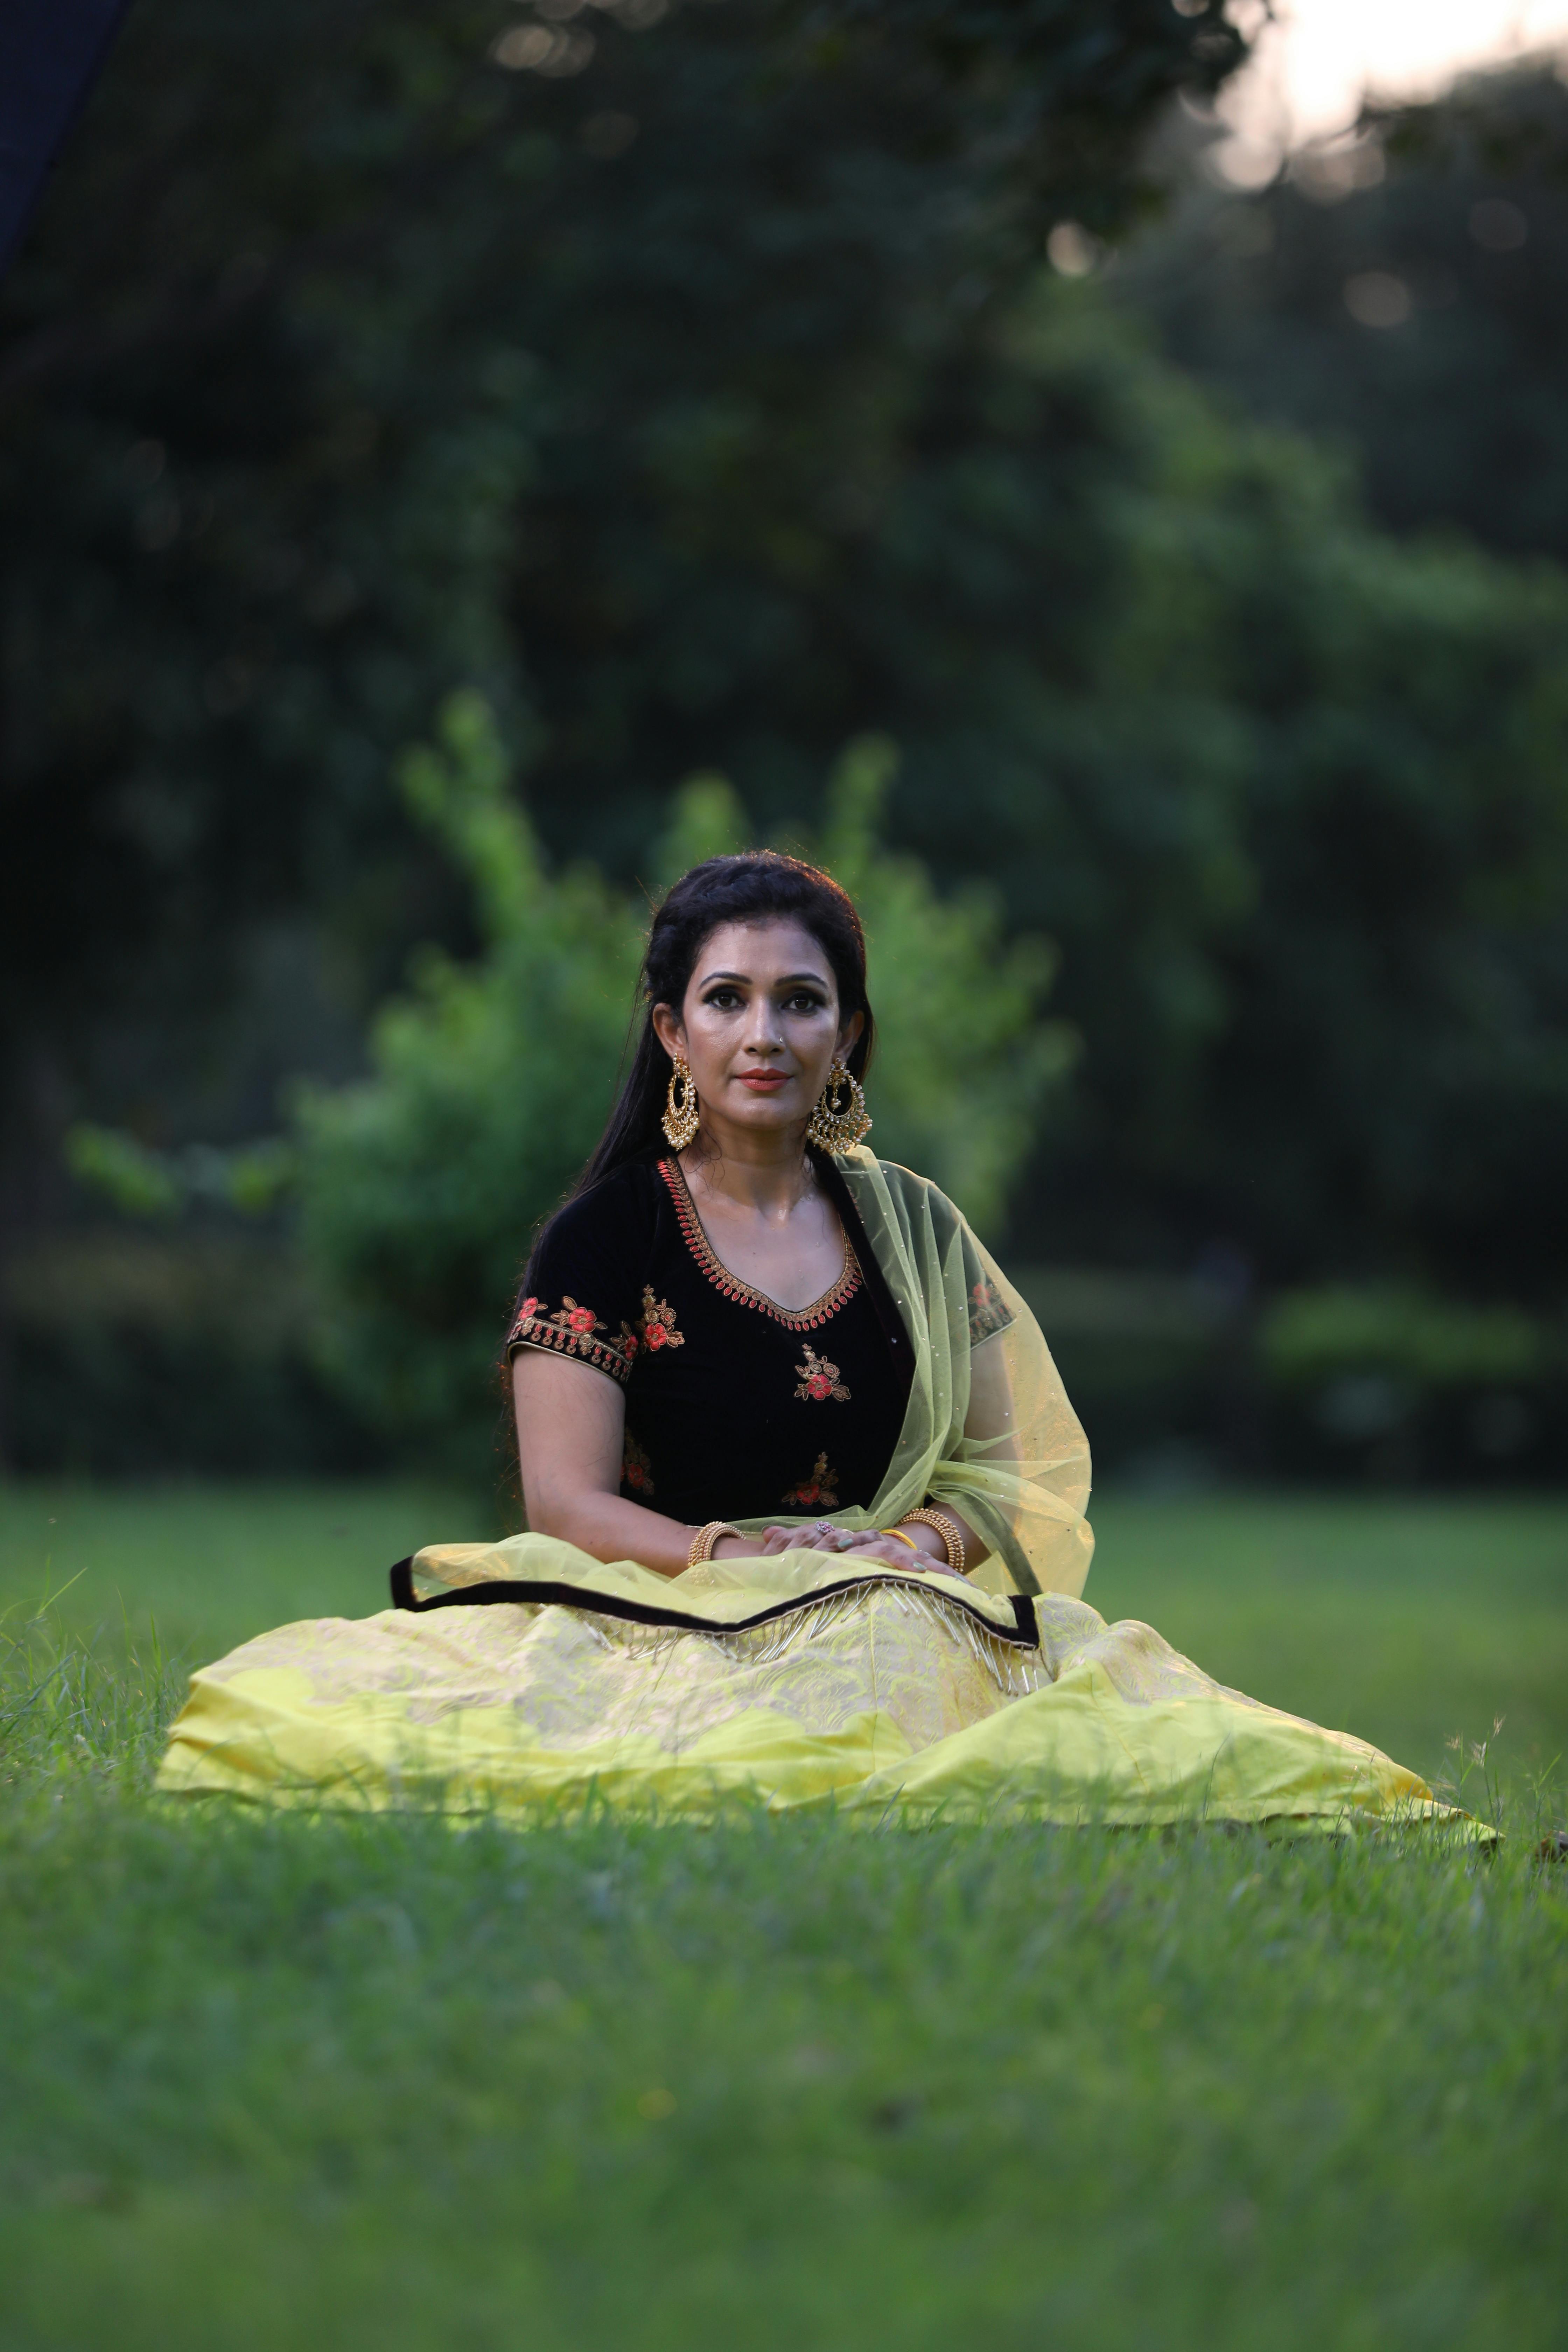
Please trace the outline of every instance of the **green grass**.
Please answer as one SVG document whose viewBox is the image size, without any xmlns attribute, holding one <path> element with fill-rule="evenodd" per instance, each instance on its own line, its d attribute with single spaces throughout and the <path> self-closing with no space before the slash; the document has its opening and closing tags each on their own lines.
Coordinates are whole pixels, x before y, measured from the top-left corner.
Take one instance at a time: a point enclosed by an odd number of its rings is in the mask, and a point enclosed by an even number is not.
<svg viewBox="0 0 1568 2352">
<path fill-rule="evenodd" d="M 1144 1615 L 1226 1679 L 1357 1731 L 1500 1803 L 1507 1836 L 1493 1860 L 1405 1836 L 1340 1845 L 1204 1832 L 1164 1837 L 1005 1829 L 869 1833 L 824 1821 L 741 1819 L 709 1831 L 597 1820 L 524 1833 L 421 1820 L 276 1820 L 149 1801 L 145 1768 L 188 1661 L 289 1615 L 381 1606 L 384 1562 L 427 1537 L 485 1532 L 437 1495 L 339 1487 L 108 1492 L 27 1487 L 0 1494 L 0 2343 L 5 2350 L 512 2352 L 994 2347 L 1555 2347 L 1568 2289 L 1568 1872 L 1534 1853 L 1563 1805 L 1533 1789 L 1568 1733 L 1568 1504 L 1110 1498 L 1090 1597 L 1106 1613 Z M 28 1633 L 47 1568 L 69 1591 Z M 1483 1769 L 1447 1738 L 1479 1740 L 1506 1717 Z"/>
<path fill-rule="evenodd" d="M 1318 1496 L 1294 1498 L 1231 1496 L 1162 1501 L 1107 1497 L 1093 1511 L 1100 1548 L 1086 1595 L 1107 1617 L 1142 1616 L 1217 1677 L 1276 1705 L 1369 1739 L 1431 1778 L 1453 1768 L 1449 1739 L 1489 1743 L 1493 1760 L 1510 1784 L 1527 1785 L 1568 1755 L 1568 1500 L 1426 1496 L 1419 1499 Z"/>
</svg>

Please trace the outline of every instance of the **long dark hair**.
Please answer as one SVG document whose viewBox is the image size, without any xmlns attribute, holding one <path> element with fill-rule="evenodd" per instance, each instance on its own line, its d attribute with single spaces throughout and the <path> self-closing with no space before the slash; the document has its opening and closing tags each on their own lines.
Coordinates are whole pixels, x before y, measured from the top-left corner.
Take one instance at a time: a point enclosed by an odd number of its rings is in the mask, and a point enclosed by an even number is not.
<svg viewBox="0 0 1568 2352">
<path fill-rule="evenodd" d="M 801 860 L 770 849 L 711 858 L 691 869 L 672 887 L 653 919 L 642 971 L 643 1020 L 631 1066 L 602 1138 L 574 1190 L 574 1198 L 627 1161 L 665 1145 L 661 1124 L 672 1064 L 653 1026 L 653 1009 L 661 1003 L 680 1011 L 701 949 L 716 929 L 729 922 L 792 918 L 815 938 L 829 961 L 838 988 L 841 1022 L 863 1014 L 862 1031 L 846 1060 L 857 1078 L 863 1076 L 872 1055 L 875 1024 L 867 993 L 865 939 L 861 922 L 849 895 L 828 874 Z"/>
</svg>

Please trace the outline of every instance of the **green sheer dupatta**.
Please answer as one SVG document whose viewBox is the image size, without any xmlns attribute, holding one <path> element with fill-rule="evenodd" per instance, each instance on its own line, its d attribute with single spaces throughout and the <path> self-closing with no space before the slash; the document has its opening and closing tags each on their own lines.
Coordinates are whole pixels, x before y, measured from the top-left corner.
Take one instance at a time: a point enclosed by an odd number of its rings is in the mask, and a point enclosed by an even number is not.
<svg viewBox="0 0 1568 2352">
<path fill-rule="evenodd" d="M 882 1486 L 869 1509 L 836 1512 L 838 1524 L 888 1526 L 928 1498 L 958 1510 L 991 1549 L 973 1579 L 983 1590 L 1080 1594 L 1092 1556 L 1093 1537 L 1084 1514 L 1091 1482 L 1088 1444 L 1034 1315 L 950 1201 L 931 1182 L 895 1164 L 880 1162 L 863 1146 L 835 1157 L 912 1345 L 915 1367 L 903 1427 Z"/>
</svg>

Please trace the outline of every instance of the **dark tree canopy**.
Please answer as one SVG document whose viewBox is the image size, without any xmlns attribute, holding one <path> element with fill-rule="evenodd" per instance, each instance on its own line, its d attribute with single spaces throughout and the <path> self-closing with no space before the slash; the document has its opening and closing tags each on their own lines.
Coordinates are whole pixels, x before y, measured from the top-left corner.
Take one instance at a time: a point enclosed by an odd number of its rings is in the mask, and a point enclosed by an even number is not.
<svg viewBox="0 0 1568 2352">
<path fill-rule="evenodd" d="M 1129 278 L 1133 299 L 1157 324 L 1173 356 L 1259 414 L 1332 436 L 1353 454 L 1373 511 L 1398 530 L 1452 522 L 1500 550 L 1568 557 L 1568 317 L 1561 295 L 1568 272 L 1568 89 L 1556 67 L 1535 66 L 1477 74 L 1433 102 L 1367 115 L 1358 137 L 1300 157 L 1282 183 L 1249 199 L 1211 194 L 1188 205 L 1170 232 L 1149 242 Z"/>
<path fill-rule="evenodd" d="M 1139 141 L 1176 82 L 1213 83 L 1236 57 L 1235 37 L 1155 0 L 1015 0 L 1008 5 L 648 0 L 519 18 L 501 5 L 244 6 L 145 0 L 133 15 L 5 298 L 0 323 L 0 494 L 5 504 L 5 1004 L 23 1038 L 51 1040 L 79 1084 L 87 1042 L 139 1017 L 159 1028 L 206 994 L 259 917 L 321 908 L 369 995 L 440 909 L 386 791 L 387 763 L 455 681 L 476 678 L 548 747 L 541 791 L 592 815 L 600 845 L 630 856 L 652 798 L 728 730 L 717 714 L 752 701 L 801 625 L 800 592 L 875 530 L 886 450 L 916 386 L 953 369 L 1068 210 L 1110 228 L 1137 207 Z M 823 680 L 801 709 L 811 757 L 855 698 Z M 120 1035 L 121 1083 L 150 1050 Z"/>
</svg>

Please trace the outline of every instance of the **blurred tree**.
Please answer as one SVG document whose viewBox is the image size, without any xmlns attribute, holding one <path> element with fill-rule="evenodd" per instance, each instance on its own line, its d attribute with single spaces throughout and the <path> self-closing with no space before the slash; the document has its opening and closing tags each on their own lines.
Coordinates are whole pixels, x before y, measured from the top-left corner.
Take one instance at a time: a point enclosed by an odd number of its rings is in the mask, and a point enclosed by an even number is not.
<svg viewBox="0 0 1568 2352">
<path fill-rule="evenodd" d="M 5 981 L 13 1110 L 29 1081 L 56 1128 L 79 1106 L 157 1148 L 269 1128 L 274 1082 L 291 1066 L 342 1076 L 355 1029 L 423 939 L 465 959 L 478 941 L 468 898 L 386 788 L 394 753 L 458 685 L 485 695 L 554 869 L 587 854 L 616 892 L 652 875 L 679 779 L 721 769 L 763 834 L 792 819 L 822 835 L 821 780 L 845 743 L 883 731 L 902 748 L 886 825 L 942 882 L 994 881 L 1007 924 L 1060 944 L 1055 1006 L 1086 1040 L 1076 1100 L 1016 1202 L 1020 1247 L 1182 1264 L 1216 1241 L 1270 1280 L 1390 1265 L 1400 1278 L 1505 1291 L 1563 1281 L 1562 1244 L 1542 1228 L 1568 1170 L 1562 584 L 1463 551 L 1386 542 L 1367 528 L 1342 473 L 1302 443 L 1237 423 L 1175 373 L 1084 270 L 1145 199 L 1136 159 L 1168 92 L 1217 84 L 1237 52 L 1235 34 L 1160 0 L 1016 0 L 999 7 L 839 0 L 622 0 L 619 8 L 329 0 L 258 16 L 226 1 L 143 0 L 5 303 L 4 349 Z M 245 958 L 284 919 L 290 984 L 268 1031 Z"/>
<path fill-rule="evenodd" d="M 1059 210 L 1110 225 L 1138 205 L 1137 142 L 1175 83 L 1214 84 L 1239 53 L 1234 35 L 1154 0 L 1011 0 L 1003 7 L 920 0 L 624 0 L 610 9 L 554 0 L 521 18 L 501 0 L 453 5 L 148 0 L 134 12 L 0 312 L 0 498 L 5 506 L 4 774 L 8 841 L 4 1003 L 33 1041 L 196 1017 L 261 912 L 321 906 L 370 1003 L 443 908 L 384 784 L 389 759 L 455 683 L 480 681 L 515 734 L 534 698 L 549 731 L 540 796 L 603 828 L 611 802 L 631 810 L 613 845 L 629 859 L 667 789 L 811 632 L 809 585 L 869 530 L 907 385 L 962 362 L 978 318 L 1026 272 Z M 129 1097 L 158 1047 L 140 1035 L 110 1078 Z M 805 705 L 843 741 L 827 679 Z"/>
<path fill-rule="evenodd" d="M 432 944 L 415 959 L 409 990 L 379 1011 L 371 1035 L 372 1075 L 345 1089 L 304 1088 L 297 1107 L 306 1253 L 324 1276 L 324 1368 L 369 1422 L 416 1444 L 468 1447 L 493 1376 L 499 1329 L 537 1220 L 560 1197 L 592 1150 L 609 1110 L 640 948 L 636 913 L 587 866 L 548 877 L 528 817 L 507 789 L 507 762 L 488 704 L 471 691 L 452 696 L 444 710 L 440 747 L 416 751 L 403 763 L 404 791 L 415 812 L 436 834 L 474 892 L 484 956 L 461 965 Z"/>
<path fill-rule="evenodd" d="M 1121 281 L 1125 296 L 1155 322 L 1172 356 L 1258 415 L 1334 436 L 1352 456 L 1374 514 L 1399 530 L 1437 522 L 1458 524 L 1494 548 L 1568 557 L 1568 313 L 1561 296 L 1568 273 L 1568 89 L 1555 59 L 1467 76 L 1444 96 L 1418 106 L 1370 111 L 1356 134 L 1300 153 L 1276 185 L 1244 196 L 1196 180 L 1168 226 L 1144 242 Z"/>
<path fill-rule="evenodd" d="M 140 0 L 0 302 L 0 776 L 8 853 L 0 872 L 0 1187 L 10 1232 L 58 1208 L 56 1139 L 75 1114 L 132 1124 L 150 1146 L 256 1131 L 290 1065 L 348 1066 L 357 1027 L 421 937 L 466 943 L 464 907 L 385 785 L 392 759 L 457 684 L 482 685 L 515 748 L 542 740 L 534 800 L 546 834 L 631 870 L 676 780 L 753 734 L 776 808 L 795 807 L 839 743 L 880 719 L 879 678 L 833 633 L 895 477 L 975 363 L 976 344 L 1064 212 L 1108 232 L 1148 200 L 1136 157 L 1171 90 L 1215 87 L 1241 53 L 1218 8 L 1179 14 L 1163 0 Z"/>
<path fill-rule="evenodd" d="M 1037 1139 L 1043 1108 L 1076 1062 L 1081 1041 L 1070 1024 L 1037 1017 L 1057 972 L 1053 945 L 1037 936 L 1005 939 L 1000 891 L 973 882 L 957 896 L 941 898 L 919 859 L 889 852 L 882 837 L 898 752 L 886 738 L 868 737 L 850 744 L 830 777 L 821 834 L 797 846 L 833 873 L 854 897 L 865 927 L 879 1034 L 872 1080 L 877 1153 L 931 1175 L 987 1235 L 1001 1223 L 1019 1172 Z"/>
<path fill-rule="evenodd" d="M 896 483 L 857 606 L 837 611 L 837 646 L 878 645 L 877 707 L 895 712 L 908 755 L 895 808 L 912 847 L 935 866 L 996 877 L 1012 921 L 1056 939 L 1063 953 L 1056 1005 L 1086 1039 L 1073 1129 L 1056 1122 L 1016 1220 L 1030 1252 L 1183 1263 L 1220 1241 L 1271 1280 L 1390 1263 L 1479 1289 L 1557 1283 L 1567 1270 L 1549 1204 L 1568 1177 L 1568 877 L 1567 590 L 1556 572 L 1516 571 L 1458 546 L 1405 546 L 1369 530 L 1339 468 L 1302 441 L 1235 423 L 1162 362 L 1092 287 L 1043 280 L 994 323 L 974 373 L 947 390 L 952 433 Z"/>
<path fill-rule="evenodd" d="M 1553 577 L 1489 572 L 1455 544 L 1413 547 L 1405 561 L 1342 525 L 1351 511 L 1317 463 L 1280 449 L 1268 468 L 1279 538 L 1255 543 L 1263 603 L 1249 625 L 1243 595 L 1230 608 L 1250 656 L 1228 707 L 1233 723 L 1251 705 L 1270 744 L 1243 794 L 1255 907 L 1221 955 L 1227 1005 L 1191 1108 L 1222 1149 L 1233 1182 L 1201 1185 L 1205 1211 L 1279 1271 L 1384 1265 L 1472 1288 L 1559 1293 L 1567 1276 L 1554 1203 L 1568 1171 L 1568 932 L 1563 915 L 1561 587 Z M 1557 295 L 1568 266 L 1568 91 L 1553 62 L 1470 77 L 1432 103 L 1368 114 L 1355 135 L 1299 154 L 1271 188 L 1242 195 L 1190 173 L 1187 195 L 1108 283 L 1122 308 L 1155 327 L 1166 352 L 1225 398 L 1227 413 L 1310 428 L 1337 446 L 1377 519 L 1406 534 L 1455 526 L 1501 552 L 1568 558 L 1568 321 Z"/>
</svg>

